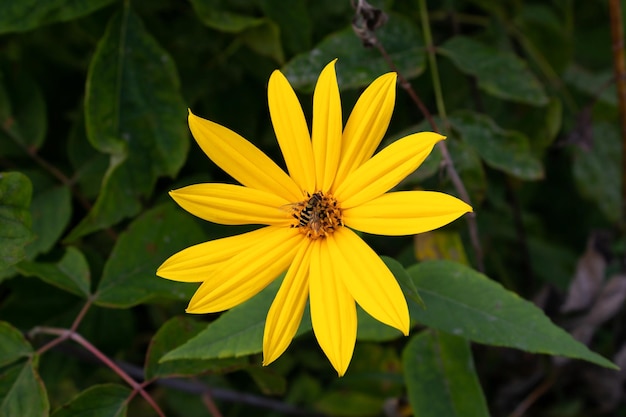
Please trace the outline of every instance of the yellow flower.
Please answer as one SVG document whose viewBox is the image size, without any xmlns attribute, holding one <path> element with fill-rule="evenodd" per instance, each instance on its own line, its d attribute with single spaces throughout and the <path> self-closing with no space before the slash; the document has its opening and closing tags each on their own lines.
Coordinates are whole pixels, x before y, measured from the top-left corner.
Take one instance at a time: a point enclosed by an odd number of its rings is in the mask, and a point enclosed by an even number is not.
<svg viewBox="0 0 626 417">
<path fill-rule="evenodd" d="M 289 175 L 252 144 L 231 130 L 189 113 L 189 123 L 192 134 L 207 156 L 242 185 L 209 183 L 193 185 L 172 191 L 170 195 L 185 210 L 208 221 L 230 225 L 257 224 L 265 226 L 251 232 L 198 244 L 173 255 L 162 264 L 157 273 L 160 277 L 185 282 L 202 282 L 188 306 L 188 313 L 211 313 L 229 309 L 253 297 L 283 272 L 287 272 L 267 316 L 263 340 L 264 365 L 271 363 L 285 351 L 297 330 L 308 298 L 314 334 L 323 351 L 339 374 L 344 375 L 352 356 L 357 334 L 356 302 L 372 317 L 408 335 L 410 323 L 406 301 L 395 278 L 378 256 L 353 230 L 382 235 L 411 235 L 439 228 L 473 209 L 457 198 L 442 193 L 423 191 L 388 192 L 422 163 L 443 135 L 427 132 L 413 134 L 396 141 L 372 157 L 388 127 L 395 101 L 396 73 L 381 75 L 362 94 L 343 129 L 340 97 L 333 60 L 321 73 L 314 92 L 312 131 L 310 135 L 300 103 L 284 75 L 275 70 L 269 79 L 268 96 L 270 115 Z"/>
</svg>

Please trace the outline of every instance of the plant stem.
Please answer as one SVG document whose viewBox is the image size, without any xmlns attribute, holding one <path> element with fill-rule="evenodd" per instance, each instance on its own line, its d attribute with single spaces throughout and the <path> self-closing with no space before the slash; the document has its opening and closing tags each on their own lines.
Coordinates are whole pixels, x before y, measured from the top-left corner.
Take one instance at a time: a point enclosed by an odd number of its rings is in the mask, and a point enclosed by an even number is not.
<svg viewBox="0 0 626 417">
<path fill-rule="evenodd" d="M 438 114 L 444 123 L 445 131 L 448 132 L 449 128 L 445 106 L 438 69 L 434 43 L 433 44 L 432 35 L 429 22 L 428 9 L 427 10 L 426 0 L 419 0 L 420 15 L 426 49 L 428 56 L 430 69 Z"/>
<path fill-rule="evenodd" d="M 614 74 L 618 99 L 621 132 L 622 136 L 622 162 L 621 185 L 622 215 L 621 219 L 622 227 L 626 228 L 626 67 L 624 49 L 624 35 L 620 0 L 610 0 L 609 5 L 612 46 Z"/>
<path fill-rule="evenodd" d="M 144 386 L 136 381 L 125 372 L 113 361 L 87 340 L 73 330 L 67 329 L 42 326 L 33 328 L 29 334 L 31 337 L 37 334 L 49 334 L 59 336 L 45 347 L 51 346 L 53 342 L 59 341 L 55 345 L 69 338 L 79 344 L 107 366 L 133 388 L 133 395 L 137 392 L 146 400 L 155 411 L 159 417 L 165 417 L 165 415 L 150 395 L 144 390 Z"/>
</svg>

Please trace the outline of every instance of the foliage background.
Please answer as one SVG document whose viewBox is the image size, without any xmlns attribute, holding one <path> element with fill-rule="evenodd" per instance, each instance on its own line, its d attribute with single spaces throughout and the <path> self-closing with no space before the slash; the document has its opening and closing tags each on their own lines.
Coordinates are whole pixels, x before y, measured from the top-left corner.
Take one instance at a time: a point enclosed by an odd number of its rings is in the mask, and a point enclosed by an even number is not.
<svg viewBox="0 0 626 417">
<path fill-rule="evenodd" d="M 620 231 L 621 137 L 614 80 L 608 4 L 600 1 L 464 0 L 430 1 L 425 15 L 423 1 L 374 1 L 390 18 L 375 35 L 448 137 L 447 145 L 476 212 L 485 273 L 492 281 L 462 264 L 479 267 L 481 259 L 462 219 L 442 231 L 406 238 L 365 237 L 396 274 L 411 300 L 418 288 L 427 308 L 411 307 L 415 325 L 408 340 L 361 316 L 357 349 L 347 376 L 338 380 L 303 322 L 300 336 L 279 361 L 267 368 L 260 367 L 259 339 L 272 288 L 233 312 L 205 317 L 184 316 L 184 307 L 195 287 L 158 279 L 153 272 L 166 257 L 189 245 L 242 231 L 200 221 L 175 206 L 166 191 L 201 181 L 233 181 L 211 163 L 189 137 L 185 108 L 239 132 L 281 163 L 267 110 L 266 87 L 270 72 L 280 67 L 297 89 L 306 114 L 310 115 L 312 87 L 323 65 L 336 57 L 345 118 L 363 87 L 390 68 L 378 49 L 364 47 L 350 26 L 355 12 L 349 1 L 307 0 L 75 1 L 0 0 L 0 296 L 0 416 L 76 415 L 113 416 L 298 415 L 389 416 L 410 415 L 439 416 L 530 415 L 545 416 L 622 415 L 626 410 L 623 387 L 624 373 L 577 361 L 531 355 L 521 350 L 581 358 L 609 367 L 610 363 L 559 331 L 540 311 L 512 294 L 531 300 L 558 324 L 620 366 L 626 363 L 623 301 L 626 296 L 623 236 Z M 396 108 L 386 143 L 409 132 L 432 129 L 408 94 L 399 87 Z M 438 150 L 401 187 L 443 190 L 455 194 Z"/>
</svg>

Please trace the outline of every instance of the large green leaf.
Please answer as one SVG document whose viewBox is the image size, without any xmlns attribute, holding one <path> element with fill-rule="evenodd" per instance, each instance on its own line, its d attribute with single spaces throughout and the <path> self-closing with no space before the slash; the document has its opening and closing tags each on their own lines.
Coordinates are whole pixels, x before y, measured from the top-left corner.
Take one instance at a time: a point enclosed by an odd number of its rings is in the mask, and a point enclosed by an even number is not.
<svg viewBox="0 0 626 417">
<path fill-rule="evenodd" d="M 29 209 L 32 193 L 32 186 L 30 180 L 22 174 L 17 172 L 0 173 L 0 271 L 18 262 L 25 257 L 25 252 L 24 247 L 33 239 L 33 235 L 31 231 L 31 216 Z"/>
<path fill-rule="evenodd" d="M 50 23 L 60 21 L 68 21 L 90 13 L 108 4 L 113 2 L 113 0 L 22 0 L 18 1 L 4 1 L 0 2 L 0 33 L 25 31 Z"/>
<path fill-rule="evenodd" d="M 19 416 L 38 417 L 47 417 L 49 412 L 49 404 L 47 394 L 44 385 L 37 372 L 36 367 L 36 358 L 23 361 L 4 368 L 0 372 L 0 417 L 15 417 Z"/>
<path fill-rule="evenodd" d="M 479 87 L 488 93 L 498 98 L 540 106 L 547 104 L 548 99 L 542 86 L 523 60 L 511 53 L 492 48 L 464 36 L 455 36 L 436 49 L 439 53 L 451 59 L 460 71 L 476 77 Z"/>
<path fill-rule="evenodd" d="M 620 220 L 620 173 L 622 168 L 621 151 L 621 141 L 619 131 L 616 125 L 608 123 L 597 123 L 592 127 L 593 141 L 589 148 L 579 146 L 573 147 L 573 174 L 577 187 L 584 196 L 596 204 L 609 221 L 616 223 Z"/>
<path fill-rule="evenodd" d="M 481 343 L 515 348 L 530 352 L 550 354 L 582 359 L 610 368 L 617 368 L 610 361 L 591 351 L 584 345 L 575 340 L 572 336 L 551 322 L 539 308 L 504 288 L 499 284 L 468 267 L 448 261 L 428 261 L 416 265 L 406 270 L 412 277 L 427 307 L 425 310 L 420 308 L 411 308 L 412 318 L 425 325 Z"/>
<path fill-rule="evenodd" d="M 527 180 L 543 179 L 544 173 L 541 161 L 532 153 L 528 138 L 519 132 L 505 130 L 496 125 L 494 121 L 487 116 L 469 111 L 458 111 L 451 115 L 449 119 L 453 129 L 457 131 L 463 140 L 476 150 L 476 151 L 487 164 L 494 168 L 501 170 L 519 178 Z"/>
<path fill-rule="evenodd" d="M 281 69 L 293 87 L 305 91 L 312 91 L 322 68 L 335 58 L 339 58 L 337 66 L 337 76 L 340 87 L 345 89 L 356 88 L 367 85 L 379 76 L 390 71 L 389 66 L 379 52 L 372 48 L 365 48 L 350 26 L 325 38 L 309 52 L 297 55 Z M 376 33 L 380 41 L 384 46 L 401 73 L 408 78 L 413 78 L 422 73 L 425 67 L 425 53 L 420 31 L 411 20 L 395 14 L 391 14 L 387 23 L 380 29 Z"/>
<path fill-rule="evenodd" d="M 58 409 L 52 415 L 52 417 L 126 417 L 128 399 L 132 393 L 129 388 L 115 384 L 103 384 L 93 386 L 82 392 L 71 401 Z"/>
<path fill-rule="evenodd" d="M 120 307 L 127 307 L 159 297 L 181 300 L 188 300 L 197 286 L 193 284 L 178 283 L 157 277 L 155 273 L 158 267 L 165 259 L 176 251 L 200 242 L 205 238 L 197 224 L 191 216 L 181 210 L 172 203 L 165 203 L 150 210 L 141 215 L 129 226 L 128 230 L 120 235 L 105 265 L 100 283 L 97 291 L 96 302 L 101 305 Z"/>
<path fill-rule="evenodd" d="M 20 331 L 9 324 L 8 322 L 0 321 L 0 367 L 11 363 L 19 358 L 31 355 L 33 351 L 31 346 L 25 339 Z"/>
<path fill-rule="evenodd" d="M 85 105 L 86 128 L 89 140 L 98 151 L 111 154 L 110 165 L 102 185 L 101 193 L 89 215 L 75 228 L 67 239 L 71 240 L 88 233 L 111 225 L 128 216 L 136 214 L 140 210 L 139 198 L 150 195 L 157 178 L 163 175 L 174 176 L 183 164 L 189 147 L 188 134 L 185 122 L 185 106 L 179 91 L 179 81 L 173 61 L 146 30 L 141 21 L 131 10 L 128 1 L 123 10 L 112 18 L 103 37 L 100 41 L 89 68 Z"/>
<path fill-rule="evenodd" d="M 30 261 L 23 261 L 16 266 L 17 270 L 24 276 L 36 276 L 48 283 L 75 294 L 87 298 L 90 293 L 90 272 L 88 263 L 83 254 L 77 248 L 69 246 L 62 259 L 56 263 L 42 263 Z"/>
<path fill-rule="evenodd" d="M 489 413 L 484 396 L 475 369 L 469 344 L 465 339 L 440 332 L 432 331 L 424 331 L 412 338 L 403 351 L 403 366 L 408 396 L 414 415 L 422 417 L 488 417 Z"/>
<path fill-rule="evenodd" d="M 164 354 L 183 344 L 196 335 L 207 328 L 207 323 L 198 321 L 191 317 L 174 317 L 161 326 L 151 341 L 146 358 L 145 371 L 145 379 L 149 379 L 177 376 L 190 376 L 208 372 L 216 372 L 236 369 L 248 363 L 242 358 L 235 358 L 204 360 L 177 360 L 158 363 Z"/>
<path fill-rule="evenodd" d="M 68 186 L 63 185 L 47 188 L 34 195 L 31 206 L 32 226 L 33 232 L 37 238 L 26 247 L 27 259 L 33 259 L 40 253 L 45 253 L 49 251 L 59 239 L 68 224 L 72 214 L 71 197 L 71 193 Z"/>
<path fill-rule="evenodd" d="M 167 353 L 161 360 L 168 361 L 179 359 L 206 359 L 227 358 L 243 356 L 261 352 L 265 319 L 268 311 L 278 289 L 280 280 L 277 280 L 253 298 L 223 314 L 197 335 L 181 346 Z M 310 329 L 310 322 L 303 320 L 299 332 Z"/>
<path fill-rule="evenodd" d="M 42 94 L 37 84 L 23 71 L 13 71 L 8 68 L 1 68 L 0 73 L 0 156 L 19 156 L 39 149 L 43 143 L 47 127 L 46 105 Z M 0 19 L 2 19 L 2 13 L 0 4 Z"/>
</svg>

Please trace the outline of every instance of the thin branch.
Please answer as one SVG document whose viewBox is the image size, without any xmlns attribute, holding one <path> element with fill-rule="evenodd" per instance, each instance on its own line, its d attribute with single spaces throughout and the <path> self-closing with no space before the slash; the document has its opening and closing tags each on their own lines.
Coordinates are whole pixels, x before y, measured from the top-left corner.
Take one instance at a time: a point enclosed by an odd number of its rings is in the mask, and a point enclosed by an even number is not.
<svg viewBox="0 0 626 417">
<path fill-rule="evenodd" d="M 556 373 L 553 373 L 531 392 L 514 410 L 508 417 L 523 417 L 531 406 L 548 391 L 550 390 L 557 380 Z"/>
<path fill-rule="evenodd" d="M 621 189 L 622 207 L 622 226 L 626 228 L 626 62 L 624 48 L 624 36 L 621 7 L 620 0 L 609 0 L 609 7 L 612 45 L 614 74 L 617 90 L 622 140 L 622 166 L 621 181 L 622 185 Z"/>
<path fill-rule="evenodd" d="M 202 399 L 203 403 L 207 408 L 213 417 L 223 417 L 217 406 L 214 401 L 210 391 L 209 389 L 202 394 Z"/>
<path fill-rule="evenodd" d="M 103 353 L 96 347 L 79 334 L 72 330 L 60 328 L 56 328 L 41 326 L 33 328 L 29 334 L 31 337 L 37 334 L 49 334 L 59 336 L 55 341 L 59 341 L 57 344 L 69 338 L 79 344 L 99 360 L 107 366 L 121 378 L 145 399 L 155 411 L 159 417 L 165 417 L 165 415 L 153 399 L 144 389 L 143 385 L 137 382 L 125 372 L 112 360 Z M 85 308 L 80 312 L 84 314 Z"/>
<path fill-rule="evenodd" d="M 380 42 L 371 26 L 363 22 L 360 17 L 363 8 L 372 6 L 365 6 L 366 2 L 359 0 L 356 6 L 356 17 L 353 21 L 353 27 L 358 35 L 366 45 L 371 45 L 377 48 L 387 63 L 391 70 L 397 73 L 400 86 L 404 89 L 419 109 L 423 116 L 429 123 L 433 131 L 440 132 L 432 115 L 405 77 L 401 73 L 384 47 Z M 452 158 L 444 141 L 440 141 L 437 145 L 441 151 L 447 173 L 460 198 L 471 206 L 471 200 L 465 187 L 453 164 Z M 480 242 L 475 213 L 471 212 L 465 216 L 468 226 L 469 235 L 476 259 L 477 268 L 480 272 L 484 272 L 483 253 Z"/>
</svg>

